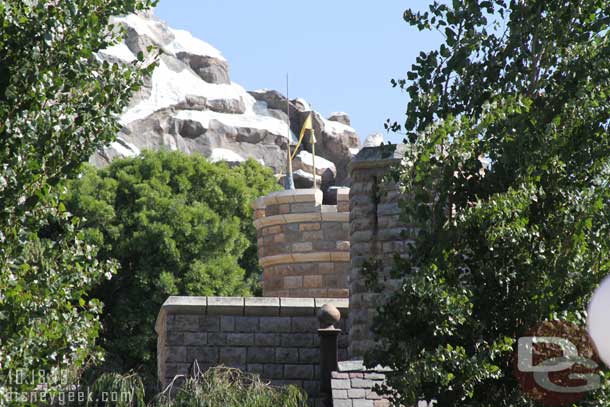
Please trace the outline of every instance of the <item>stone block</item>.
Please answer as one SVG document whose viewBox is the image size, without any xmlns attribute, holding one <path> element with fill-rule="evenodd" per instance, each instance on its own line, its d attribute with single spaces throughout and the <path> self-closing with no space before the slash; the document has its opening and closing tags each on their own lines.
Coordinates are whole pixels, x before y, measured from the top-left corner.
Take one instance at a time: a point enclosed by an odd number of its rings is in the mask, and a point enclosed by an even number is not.
<svg viewBox="0 0 610 407">
<path fill-rule="evenodd" d="M 247 363 L 269 363 L 275 361 L 275 348 L 271 347 L 251 347 L 247 349 Z M 243 348 L 244 350 L 247 348 Z"/>
<path fill-rule="evenodd" d="M 287 277 L 283 277 L 283 284 L 284 288 L 289 289 L 303 288 L 303 277 L 301 276 L 285 276 Z"/>
<path fill-rule="evenodd" d="M 352 389 L 353 388 L 358 388 L 371 389 L 375 384 L 376 383 L 372 380 L 366 379 L 355 378 L 351 380 Z"/>
<path fill-rule="evenodd" d="M 259 318 L 254 316 L 248 316 L 242 317 L 236 316 L 238 317 L 234 317 L 235 327 L 233 331 L 243 333 L 252 333 L 258 331 L 259 322 Z M 278 314 L 279 312 L 279 300 L 278 302 Z M 268 310 L 262 309 L 266 312 Z M 271 314 L 271 312 L 268 313 Z"/>
<path fill-rule="evenodd" d="M 280 335 L 273 333 L 256 333 L 254 338 L 255 346 L 269 347 L 274 346 L 280 346 Z"/>
<path fill-rule="evenodd" d="M 296 348 L 301 347 L 309 347 L 314 346 L 314 338 L 318 334 L 281 334 L 281 347 L 294 347 Z"/>
<path fill-rule="evenodd" d="M 318 240 L 313 242 L 313 250 L 320 251 L 332 251 L 336 250 L 336 245 L 337 247 L 336 241 L 332 240 Z"/>
<path fill-rule="evenodd" d="M 208 305 L 207 309 L 208 315 L 244 315 L 244 298 L 240 297 L 208 297 Z"/>
<path fill-rule="evenodd" d="M 203 332 L 190 332 L 184 334 L 184 340 L 183 344 L 187 346 L 199 346 L 206 345 L 207 343 L 207 333 Z"/>
<path fill-rule="evenodd" d="M 331 386 L 333 390 L 344 390 L 351 389 L 350 379 L 331 379 Z"/>
<path fill-rule="evenodd" d="M 347 390 L 339 389 L 333 389 L 332 392 L 332 398 L 335 399 L 347 399 Z"/>
<path fill-rule="evenodd" d="M 280 233 L 282 229 L 281 225 L 276 225 L 274 226 L 270 226 L 262 229 L 262 233 L 264 237 L 265 236 Z"/>
<path fill-rule="evenodd" d="M 235 318 L 232 316 L 221 316 L 220 319 L 220 330 L 223 332 L 231 332 L 235 331 Z"/>
<path fill-rule="evenodd" d="M 228 333 L 227 336 L 227 344 L 231 346 L 254 346 L 254 333 Z"/>
<path fill-rule="evenodd" d="M 278 363 L 299 363 L 299 358 L 298 349 L 294 348 L 275 348 L 275 361 Z"/>
<path fill-rule="evenodd" d="M 317 268 L 318 268 L 318 272 L 322 274 L 326 274 L 333 273 L 335 269 L 335 264 L 333 263 L 318 263 Z"/>
<path fill-rule="evenodd" d="M 282 204 L 280 205 L 279 206 L 279 213 L 282 214 L 286 214 L 290 213 L 291 209 L 290 208 L 290 204 Z"/>
<path fill-rule="evenodd" d="M 218 362 L 219 354 L 218 348 L 214 347 L 200 347 L 191 347 L 187 348 L 187 362 L 191 363 L 196 360 L 201 363 L 214 364 Z"/>
<path fill-rule="evenodd" d="M 246 363 L 246 356 L 247 348 L 239 347 L 224 347 L 220 349 L 220 353 L 219 362 L 228 366 L 245 365 Z"/>
<path fill-rule="evenodd" d="M 324 236 L 324 234 L 322 231 L 318 230 L 319 231 L 306 231 L 302 233 L 302 239 L 306 241 L 315 241 L 322 240 Z"/>
<path fill-rule="evenodd" d="M 270 379 L 282 379 L 284 376 L 284 365 L 282 364 L 265 364 L 264 367 L 264 377 Z"/>
<path fill-rule="evenodd" d="M 311 231 L 316 231 L 320 230 L 320 223 L 316 222 L 317 223 L 303 223 L 299 225 L 299 230 L 300 232 Z"/>
<path fill-rule="evenodd" d="M 286 241 L 286 237 L 285 234 L 281 233 L 277 233 L 279 234 L 273 235 L 273 239 L 274 243 L 283 243 Z"/>
<path fill-rule="evenodd" d="M 303 278 L 303 287 L 306 288 L 320 288 L 322 287 L 323 279 L 322 275 L 305 275 Z"/>
<path fill-rule="evenodd" d="M 261 333 L 282 333 L 291 332 L 291 319 L 288 317 L 261 317 L 260 320 L 260 329 L 259 327 Z"/>
<path fill-rule="evenodd" d="M 246 368 L 247 372 L 255 374 L 258 374 L 259 376 L 263 376 L 264 372 L 264 365 L 262 364 L 247 364 Z"/>
<path fill-rule="evenodd" d="M 315 316 L 315 302 L 314 298 L 280 298 L 280 315 L 285 316 Z"/>
<path fill-rule="evenodd" d="M 199 331 L 199 315 L 182 315 L 178 314 L 167 320 L 167 330 L 177 332 L 195 332 Z"/>
<path fill-rule="evenodd" d="M 187 348 L 183 346 L 174 347 L 176 346 L 172 346 L 170 347 L 166 347 L 166 358 L 165 362 L 171 362 L 175 363 L 180 362 L 187 362 Z"/>
<path fill-rule="evenodd" d="M 184 337 L 185 333 L 181 332 L 168 331 L 167 333 L 166 340 L 166 344 L 170 346 L 177 346 L 184 345 Z"/>
<path fill-rule="evenodd" d="M 296 243 L 292 243 L 292 252 L 309 252 L 313 250 L 313 246 L 312 242 L 300 242 Z"/>
<path fill-rule="evenodd" d="M 365 398 L 366 392 L 365 394 L 365 389 L 349 389 L 348 391 L 347 389 L 348 397 L 349 398 Z"/>
<path fill-rule="evenodd" d="M 374 402 L 373 400 L 359 399 L 353 399 L 352 402 L 353 402 L 352 406 L 355 407 L 374 407 Z"/>
<path fill-rule="evenodd" d="M 313 365 L 289 364 L 285 365 L 284 377 L 287 379 L 313 379 L 314 373 Z"/>
<path fill-rule="evenodd" d="M 301 363 L 307 363 L 316 364 L 320 362 L 320 352 L 318 348 L 300 348 L 298 351 L 299 355 L 298 360 Z"/>
<path fill-rule="evenodd" d="M 333 407 L 353 407 L 351 399 L 335 399 L 337 400 L 333 400 Z"/>
<path fill-rule="evenodd" d="M 225 333 L 216 332 L 212 333 L 208 333 L 208 345 L 221 346 L 225 346 L 227 342 L 227 334 Z"/>
<path fill-rule="evenodd" d="M 297 333 L 310 333 L 308 334 L 316 333 L 319 328 L 319 323 L 316 317 L 292 317 L 292 332 Z"/>
<path fill-rule="evenodd" d="M 320 210 L 319 206 L 315 206 L 314 204 L 310 203 L 293 203 L 295 204 L 291 204 L 290 213 L 304 213 L 319 212 Z"/>
</svg>

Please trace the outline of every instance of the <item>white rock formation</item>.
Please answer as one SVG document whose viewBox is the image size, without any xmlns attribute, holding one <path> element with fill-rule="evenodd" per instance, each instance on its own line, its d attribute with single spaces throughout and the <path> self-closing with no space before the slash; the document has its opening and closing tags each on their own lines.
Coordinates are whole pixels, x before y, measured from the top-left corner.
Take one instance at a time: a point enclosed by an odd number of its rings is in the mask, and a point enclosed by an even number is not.
<svg viewBox="0 0 610 407">
<path fill-rule="evenodd" d="M 123 42 L 99 53 L 98 57 L 114 62 L 133 62 L 140 51 L 148 56 L 148 47 L 152 45 L 160 51 L 158 66 L 139 92 L 134 96 L 129 106 L 119 119 L 123 127 L 117 140 L 93 156 L 90 161 L 102 167 L 116 157 L 135 156 L 143 149 L 164 148 L 202 154 L 214 161 L 240 162 L 252 158 L 264 163 L 279 174 L 285 171 L 287 142 L 293 142 L 311 107 L 303 98 L 290 101 L 290 120 L 292 129 L 288 127 L 288 116 L 286 112 L 286 97 L 276 91 L 266 90 L 250 92 L 230 80 L 228 63 L 218 50 L 185 31 L 173 29 L 150 13 L 115 17 L 113 22 L 126 27 L 127 35 Z M 325 183 L 343 182 L 346 177 L 346 166 L 353 153 L 360 148 L 358 136 L 342 117 L 335 121 L 324 119 L 314 111 L 314 124 L 318 141 L 316 167 L 324 166 L 323 173 L 331 171 L 333 177 L 320 175 Z M 306 155 L 302 155 L 297 165 L 306 172 Z"/>
<path fill-rule="evenodd" d="M 383 135 L 379 133 L 374 133 L 376 134 L 371 134 L 367 136 L 364 142 L 363 147 L 377 147 L 382 144 L 384 143 L 384 137 Z"/>
</svg>

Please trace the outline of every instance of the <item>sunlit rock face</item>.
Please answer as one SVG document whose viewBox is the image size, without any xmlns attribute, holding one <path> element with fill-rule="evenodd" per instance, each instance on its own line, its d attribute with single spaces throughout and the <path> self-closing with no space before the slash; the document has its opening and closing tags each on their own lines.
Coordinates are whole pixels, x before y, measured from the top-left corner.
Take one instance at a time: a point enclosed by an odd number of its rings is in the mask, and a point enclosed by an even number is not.
<svg viewBox="0 0 610 407">
<path fill-rule="evenodd" d="M 252 158 L 272 168 L 277 175 L 285 172 L 288 140 L 294 143 L 301 127 L 311 108 L 308 102 L 299 98 L 287 102 L 285 95 L 273 90 L 261 90 L 248 92 L 241 86 L 231 81 L 228 62 L 216 48 L 194 37 L 187 31 L 173 29 L 149 12 L 113 18 L 113 23 L 126 27 L 127 35 L 123 42 L 99 53 L 99 58 L 126 63 L 136 60 L 139 51 L 148 56 L 151 45 L 159 51 L 158 65 L 151 76 L 134 96 L 120 120 L 123 127 L 116 141 L 95 154 L 90 161 L 98 166 L 104 166 L 117 157 L 135 156 L 145 149 L 168 149 L 201 154 L 214 161 L 240 162 Z M 349 117 L 344 113 L 325 119 L 318 112 L 313 112 L 314 124 L 317 140 L 316 155 L 327 160 L 318 160 L 326 166 L 323 177 L 325 186 L 347 183 L 347 163 L 361 147 L 357 132 L 349 126 Z M 311 151 L 310 138 L 303 143 L 304 150 Z"/>
</svg>

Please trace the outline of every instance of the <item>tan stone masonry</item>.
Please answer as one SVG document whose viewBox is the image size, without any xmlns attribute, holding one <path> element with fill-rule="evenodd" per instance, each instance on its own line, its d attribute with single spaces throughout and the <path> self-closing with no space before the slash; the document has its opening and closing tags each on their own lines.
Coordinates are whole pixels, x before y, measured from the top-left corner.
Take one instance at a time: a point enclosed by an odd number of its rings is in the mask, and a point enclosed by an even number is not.
<svg viewBox="0 0 610 407">
<path fill-rule="evenodd" d="M 265 297 L 320 297 L 345 298 L 349 296 L 348 284 L 347 280 L 350 267 L 349 210 L 349 188 L 342 188 L 337 191 L 337 205 L 322 205 L 322 191 L 311 189 L 280 191 L 258 199 L 253 206 L 255 210 L 255 224 L 258 234 L 259 261 L 264 270 L 263 277 L 263 292 Z"/>
</svg>

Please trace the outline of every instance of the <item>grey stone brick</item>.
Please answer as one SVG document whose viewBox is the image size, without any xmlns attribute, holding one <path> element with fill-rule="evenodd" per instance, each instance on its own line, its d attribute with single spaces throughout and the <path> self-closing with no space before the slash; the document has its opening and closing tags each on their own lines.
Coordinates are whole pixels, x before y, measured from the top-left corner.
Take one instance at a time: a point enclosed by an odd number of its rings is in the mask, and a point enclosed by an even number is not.
<svg viewBox="0 0 610 407">
<path fill-rule="evenodd" d="M 317 397 L 320 393 L 320 382 L 316 380 L 304 380 L 303 383 L 303 388 L 310 398 L 311 397 Z"/>
<path fill-rule="evenodd" d="M 220 330 L 223 332 L 234 332 L 235 330 L 235 318 L 232 316 L 221 316 L 220 323 Z"/>
<path fill-rule="evenodd" d="M 177 375 L 181 375 L 186 374 L 188 373 L 189 365 L 188 363 L 167 363 L 166 365 L 166 369 L 165 373 L 166 377 L 168 377 L 172 378 Z"/>
<path fill-rule="evenodd" d="M 331 373 L 332 380 L 333 379 L 349 379 L 349 374 L 347 373 L 335 372 L 335 371 Z"/>
<path fill-rule="evenodd" d="M 314 345 L 314 337 L 318 335 L 310 334 L 281 334 L 281 347 L 310 347 Z"/>
<path fill-rule="evenodd" d="M 262 364 L 247 364 L 246 370 L 251 373 L 257 374 L 261 376 L 263 376 L 264 372 L 264 365 Z"/>
<path fill-rule="evenodd" d="M 347 390 L 334 390 L 333 388 L 332 393 L 332 398 L 335 399 L 346 399 L 348 398 L 347 394 Z"/>
<path fill-rule="evenodd" d="M 375 383 L 374 381 L 367 379 L 365 379 L 355 378 L 351 380 L 352 387 L 355 388 L 364 388 L 369 389 L 373 387 Z"/>
<path fill-rule="evenodd" d="M 315 303 L 313 298 L 280 298 L 280 315 L 285 316 L 310 316 L 315 317 Z"/>
<path fill-rule="evenodd" d="M 167 347 L 166 350 L 166 362 L 187 362 L 187 361 L 186 357 L 187 353 L 186 347 L 182 346 L 177 347 L 171 346 L 173 347 Z"/>
<path fill-rule="evenodd" d="M 218 332 L 220 329 L 220 317 L 216 316 L 201 316 L 199 319 L 199 327 L 201 331 L 206 332 Z"/>
<path fill-rule="evenodd" d="M 382 399 L 382 396 L 381 396 L 374 391 L 372 390 L 366 390 L 365 388 L 366 395 L 366 399 L 377 400 L 378 400 Z"/>
<path fill-rule="evenodd" d="M 231 366 L 242 365 L 246 365 L 246 348 L 238 347 L 224 347 L 220 349 L 220 355 L 219 362 Z"/>
<path fill-rule="evenodd" d="M 226 345 L 227 341 L 227 334 L 218 332 L 214 332 L 212 333 L 208 333 L 207 338 L 208 344 L 211 345 L 218 346 L 222 346 Z"/>
<path fill-rule="evenodd" d="M 247 363 L 269 363 L 275 361 L 275 349 L 272 347 L 252 347 L 247 349 Z"/>
<path fill-rule="evenodd" d="M 386 378 L 385 374 L 381 373 L 377 373 L 373 372 L 374 373 L 365 373 L 364 376 L 365 379 L 376 380 L 385 380 Z"/>
<path fill-rule="evenodd" d="M 348 391 L 347 389 L 348 397 L 349 398 L 365 398 L 365 389 L 349 389 Z"/>
<path fill-rule="evenodd" d="M 227 344 L 233 346 L 250 346 L 254 345 L 254 334 L 250 333 L 228 333 L 227 336 Z"/>
<path fill-rule="evenodd" d="M 304 363 L 319 363 L 320 359 L 320 352 L 318 348 L 301 348 L 298 350 L 299 356 L 299 362 Z"/>
<path fill-rule="evenodd" d="M 180 332 L 168 331 L 170 332 L 167 332 L 166 340 L 166 344 L 170 346 L 177 346 L 184 345 L 184 333 Z"/>
<path fill-rule="evenodd" d="M 207 343 L 207 333 L 203 332 L 194 332 L 192 333 L 186 333 L 185 332 L 183 341 L 184 345 L 189 346 L 197 346 L 206 345 Z"/>
<path fill-rule="evenodd" d="M 281 364 L 265 364 L 263 369 L 264 373 L 263 373 L 265 378 L 272 379 L 281 379 L 283 378 L 284 366 Z"/>
<path fill-rule="evenodd" d="M 280 336 L 279 334 L 269 333 L 256 333 L 255 336 L 255 346 L 278 346 L 280 343 Z"/>
<path fill-rule="evenodd" d="M 168 331 L 196 332 L 199 331 L 199 315 L 174 315 L 174 318 L 168 322 Z"/>
<path fill-rule="evenodd" d="M 195 360 L 202 363 L 208 363 L 213 364 L 218 362 L 219 354 L 218 348 L 212 347 L 188 347 L 187 350 L 187 360 L 190 364 Z"/>
<path fill-rule="evenodd" d="M 353 403 L 352 406 L 355 407 L 374 407 L 374 403 L 373 400 L 359 399 L 352 399 Z"/>
<path fill-rule="evenodd" d="M 331 379 L 331 386 L 333 390 L 338 389 L 336 390 L 344 389 L 346 390 L 351 388 L 350 380 L 348 379 Z"/>
<path fill-rule="evenodd" d="M 207 302 L 207 309 L 208 315 L 244 315 L 244 298 L 240 297 L 208 297 Z"/>
<path fill-rule="evenodd" d="M 348 399 L 336 399 L 338 400 L 333 400 L 333 407 L 353 407 L 352 402 L 352 400 Z"/>
<path fill-rule="evenodd" d="M 287 379 L 313 379 L 314 375 L 314 370 L 312 365 L 288 364 L 285 366 L 284 377 Z"/>
<path fill-rule="evenodd" d="M 291 332 L 291 318 L 287 317 L 261 317 L 259 330 L 262 332 L 268 333 L 287 332 Z"/>
<path fill-rule="evenodd" d="M 298 349 L 294 348 L 275 348 L 275 358 L 276 362 L 283 363 L 299 363 L 299 354 Z"/>
<path fill-rule="evenodd" d="M 315 317 L 292 317 L 292 332 L 301 333 L 316 333 L 319 327 L 319 323 Z"/>
<path fill-rule="evenodd" d="M 235 317 L 235 332 L 250 333 L 257 332 L 259 327 L 259 318 L 252 316 L 248 316 L 244 317 Z"/>
</svg>

